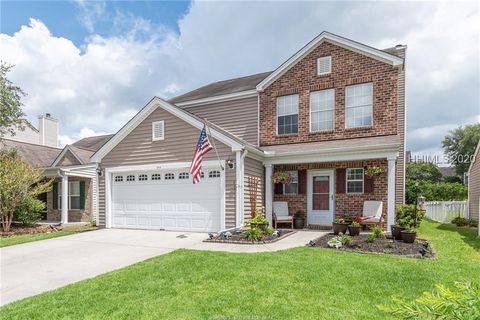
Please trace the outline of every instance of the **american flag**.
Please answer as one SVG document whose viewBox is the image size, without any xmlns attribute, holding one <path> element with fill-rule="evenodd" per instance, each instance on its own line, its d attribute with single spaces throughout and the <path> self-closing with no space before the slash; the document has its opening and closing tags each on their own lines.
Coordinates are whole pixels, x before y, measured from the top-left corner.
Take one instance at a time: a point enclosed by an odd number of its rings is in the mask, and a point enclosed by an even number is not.
<svg viewBox="0 0 480 320">
<path fill-rule="evenodd" d="M 190 173 L 193 177 L 193 183 L 195 184 L 200 182 L 201 176 L 202 159 L 205 154 L 212 149 L 212 145 L 209 142 L 208 137 L 206 133 L 206 125 L 204 125 L 200 135 L 198 141 L 194 154 L 190 168 Z"/>
</svg>

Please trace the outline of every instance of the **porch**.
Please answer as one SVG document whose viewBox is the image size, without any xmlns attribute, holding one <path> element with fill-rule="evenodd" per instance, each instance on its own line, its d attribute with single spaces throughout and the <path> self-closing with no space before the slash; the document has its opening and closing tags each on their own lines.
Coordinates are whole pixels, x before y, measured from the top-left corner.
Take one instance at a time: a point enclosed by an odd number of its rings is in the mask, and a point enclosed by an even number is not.
<svg viewBox="0 0 480 320">
<path fill-rule="evenodd" d="M 51 222 L 59 222 L 63 225 L 75 223 L 89 223 L 94 219 L 98 222 L 98 200 L 97 194 L 98 182 L 97 165 L 84 165 L 54 168 L 47 169 L 44 173 L 45 177 L 53 179 L 53 185 L 52 190 L 47 193 L 45 197 L 47 206 L 46 215 L 46 221 Z"/>
<path fill-rule="evenodd" d="M 265 208 L 267 217 L 271 223 L 274 218 L 273 201 L 284 201 L 288 203 L 289 216 L 302 212 L 306 218 L 306 226 L 313 229 L 330 228 L 334 220 L 340 218 L 362 216 L 364 201 L 382 201 L 382 227 L 389 232 L 395 218 L 395 204 L 402 201 L 397 198 L 396 190 L 397 180 L 403 180 L 397 167 L 398 155 L 398 144 L 393 144 L 387 148 L 383 145 L 378 144 L 367 147 L 354 145 L 333 150 L 307 150 L 308 144 L 302 144 L 298 152 L 294 152 L 298 145 L 291 145 L 286 149 L 282 146 L 267 147 L 272 150 L 271 157 L 264 162 L 265 170 Z M 273 183 L 276 172 L 288 173 L 290 179 L 289 183 Z M 329 141 L 315 144 L 317 147 L 332 143 Z M 356 148 L 358 152 L 351 152 Z"/>
</svg>

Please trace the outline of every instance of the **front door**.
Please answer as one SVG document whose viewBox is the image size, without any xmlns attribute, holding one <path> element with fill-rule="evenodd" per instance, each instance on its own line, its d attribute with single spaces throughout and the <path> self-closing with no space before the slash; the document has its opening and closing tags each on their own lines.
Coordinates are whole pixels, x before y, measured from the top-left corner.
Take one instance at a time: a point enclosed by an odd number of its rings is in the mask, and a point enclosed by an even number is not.
<svg viewBox="0 0 480 320">
<path fill-rule="evenodd" d="M 334 214 L 334 189 L 333 185 L 334 179 L 334 174 L 333 170 L 309 170 L 307 176 L 307 218 L 308 224 L 328 225 L 332 225 Z"/>
</svg>

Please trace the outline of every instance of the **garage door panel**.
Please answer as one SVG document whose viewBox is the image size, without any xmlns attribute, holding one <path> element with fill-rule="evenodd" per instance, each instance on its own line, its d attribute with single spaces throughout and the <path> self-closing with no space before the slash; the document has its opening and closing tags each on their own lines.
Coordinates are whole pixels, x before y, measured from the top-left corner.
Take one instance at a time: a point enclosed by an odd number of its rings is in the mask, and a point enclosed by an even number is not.
<svg viewBox="0 0 480 320">
<path fill-rule="evenodd" d="M 221 198 L 221 178 L 204 178 L 199 185 L 193 185 L 190 179 L 179 180 L 177 171 L 174 180 L 164 180 L 164 172 L 154 171 L 162 175 L 162 180 L 150 180 L 152 172 L 131 172 L 119 174 L 123 176 L 123 181 L 113 181 L 112 200 L 112 227 L 182 230 L 203 231 L 216 231 L 220 230 Z M 138 174 L 148 174 L 149 181 L 138 181 Z M 135 175 L 136 181 L 126 181 L 126 175 Z"/>
</svg>

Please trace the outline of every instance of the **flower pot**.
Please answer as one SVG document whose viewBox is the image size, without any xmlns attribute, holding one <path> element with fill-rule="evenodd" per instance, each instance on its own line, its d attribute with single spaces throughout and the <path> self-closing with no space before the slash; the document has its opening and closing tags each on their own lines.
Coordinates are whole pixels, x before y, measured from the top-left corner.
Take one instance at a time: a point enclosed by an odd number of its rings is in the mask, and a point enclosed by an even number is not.
<svg viewBox="0 0 480 320">
<path fill-rule="evenodd" d="M 305 224 L 305 220 L 304 217 L 295 217 L 294 220 L 294 228 L 297 229 L 303 229 Z"/>
<path fill-rule="evenodd" d="M 342 223 L 333 223 L 333 232 L 336 236 L 337 235 L 340 233 L 346 234 L 348 226 L 348 224 Z"/>
<path fill-rule="evenodd" d="M 407 243 L 414 243 L 415 240 L 417 235 L 416 232 L 411 232 L 403 230 L 402 232 L 401 230 L 401 236 L 404 242 Z"/>
<path fill-rule="evenodd" d="M 351 236 L 358 236 L 360 234 L 361 226 L 358 227 L 348 226 L 348 231 Z"/>
<path fill-rule="evenodd" d="M 391 228 L 392 237 L 396 240 L 402 240 L 402 238 L 401 231 L 405 230 L 405 227 L 401 227 L 392 225 Z"/>
</svg>

